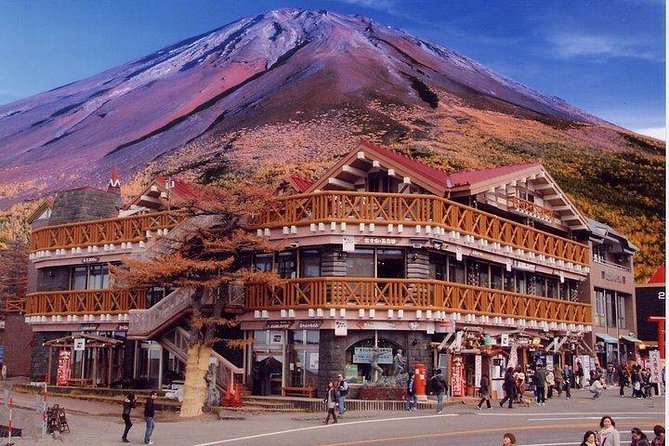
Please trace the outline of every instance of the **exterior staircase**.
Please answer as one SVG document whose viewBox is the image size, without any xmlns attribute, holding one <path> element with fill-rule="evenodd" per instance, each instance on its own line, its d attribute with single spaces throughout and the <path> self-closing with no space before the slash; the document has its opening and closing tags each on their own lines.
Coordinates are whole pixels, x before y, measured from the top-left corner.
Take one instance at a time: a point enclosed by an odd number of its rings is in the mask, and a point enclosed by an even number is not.
<svg viewBox="0 0 669 446">
<path fill-rule="evenodd" d="M 187 288 L 178 288 L 150 308 L 146 309 L 135 309 L 129 310 L 129 317 L 128 338 L 136 340 L 145 340 L 151 338 L 181 317 L 191 306 L 191 300 L 192 290 Z"/>
</svg>

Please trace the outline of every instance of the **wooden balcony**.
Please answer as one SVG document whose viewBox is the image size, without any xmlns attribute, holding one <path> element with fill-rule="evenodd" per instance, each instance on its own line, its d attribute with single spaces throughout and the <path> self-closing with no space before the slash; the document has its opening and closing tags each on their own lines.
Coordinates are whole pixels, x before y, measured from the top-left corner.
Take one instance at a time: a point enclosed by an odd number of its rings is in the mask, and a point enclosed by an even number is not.
<svg viewBox="0 0 669 446">
<path fill-rule="evenodd" d="M 435 280 L 355 278 L 339 277 L 320 277 L 290 280 L 283 285 L 272 287 L 261 285 L 248 286 L 246 305 L 247 310 L 261 309 L 272 310 L 289 309 L 330 308 L 354 310 L 365 309 L 388 310 L 425 310 L 467 313 L 481 315 L 505 317 L 561 323 L 592 324 L 591 305 L 582 303 L 546 298 Z"/>
<path fill-rule="evenodd" d="M 116 314 L 127 313 L 132 309 L 143 309 L 147 307 L 146 290 L 107 289 L 103 290 L 75 290 L 31 293 L 26 296 L 25 311 L 26 316 L 47 315 L 45 316 L 58 315 L 108 314 Z"/>
<path fill-rule="evenodd" d="M 589 249 L 587 245 L 551 234 L 439 197 L 427 195 L 389 194 L 362 192 L 348 192 L 325 191 L 308 194 L 277 198 L 273 207 L 253 220 L 253 228 L 277 228 L 294 225 L 307 225 L 311 223 L 345 222 L 354 224 L 365 223 L 441 226 L 448 231 L 453 231 L 509 246 L 581 265 L 589 265 Z"/>
<path fill-rule="evenodd" d="M 556 214 L 552 211 L 544 207 L 512 195 L 506 197 L 507 201 L 508 207 L 537 218 L 552 222 L 556 219 Z"/>
<path fill-rule="evenodd" d="M 30 252 L 59 249 L 82 248 L 95 245 L 118 244 L 130 242 L 134 243 L 146 240 L 146 231 L 156 231 L 160 229 L 171 229 L 181 222 L 185 217 L 183 213 L 173 212 L 162 212 L 121 218 L 79 222 L 42 228 L 32 232 Z"/>
<path fill-rule="evenodd" d="M 25 299 L 18 299 L 16 300 L 7 300 L 5 303 L 5 307 L 4 311 L 7 313 L 23 313 L 25 310 Z"/>
</svg>

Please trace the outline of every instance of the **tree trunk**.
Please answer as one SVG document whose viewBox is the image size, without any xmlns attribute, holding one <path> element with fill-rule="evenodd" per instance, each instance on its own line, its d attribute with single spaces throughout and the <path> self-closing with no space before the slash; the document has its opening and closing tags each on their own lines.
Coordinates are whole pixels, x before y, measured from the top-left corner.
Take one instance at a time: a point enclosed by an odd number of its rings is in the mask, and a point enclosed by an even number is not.
<svg viewBox="0 0 669 446">
<path fill-rule="evenodd" d="M 208 364 L 212 349 L 211 347 L 199 344 L 189 346 L 188 350 L 183 400 L 180 413 L 180 417 L 192 417 L 200 415 L 203 413 L 202 409 L 205 402 L 207 391 L 207 384 L 205 380 L 205 376 L 208 370 Z"/>
</svg>

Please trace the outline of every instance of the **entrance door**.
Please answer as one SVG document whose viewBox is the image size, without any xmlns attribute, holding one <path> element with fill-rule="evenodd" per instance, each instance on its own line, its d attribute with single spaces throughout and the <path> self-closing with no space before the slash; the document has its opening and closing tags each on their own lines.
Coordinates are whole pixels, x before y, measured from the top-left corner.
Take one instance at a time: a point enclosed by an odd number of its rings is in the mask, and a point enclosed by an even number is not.
<svg viewBox="0 0 669 446">
<path fill-rule="evenodd" d="M 135 373 L 135 378 L 144 382 L 148 388 L 158 389 L 162 384 L 162 363 L 161 359 L 162 353 L 162 348 L 160 344 L 154 341 L 143 341 L 140 346 L 137 359 Z"/>
</svg>

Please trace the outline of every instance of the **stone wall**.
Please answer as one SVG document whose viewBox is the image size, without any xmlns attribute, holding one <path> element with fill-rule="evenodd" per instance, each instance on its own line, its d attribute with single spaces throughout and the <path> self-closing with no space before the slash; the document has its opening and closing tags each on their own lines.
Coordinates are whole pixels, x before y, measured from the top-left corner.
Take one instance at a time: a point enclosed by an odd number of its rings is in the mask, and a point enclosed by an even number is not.
<svg viewBox="0 0 669 446">
<path fill-rule="evenodd" d="M 32 361 L 31 378 L 35 380 L 41 381 L 45 380 L 48 368 L 49 348 L 43 345 L 44 342 L 66 336 L 70 334 L 69 332 L 36 332 L 33 336 Z M 51 372 L 50 374 L 52 382 L 55 382 L 58 360 L 58 349 L 52 349 L 52 361 Z"/>
<path fill-rule="evenodd" d="M 31 327 L 25 323 L 24 314 L 7 313 L 6 316 L 4 335 L 4 364 L 7 365 L 7 372 L 8 376 L 29 376 L 31 371 L 31 358 L 30 354 L 33 335 Z"/>
</svg>

